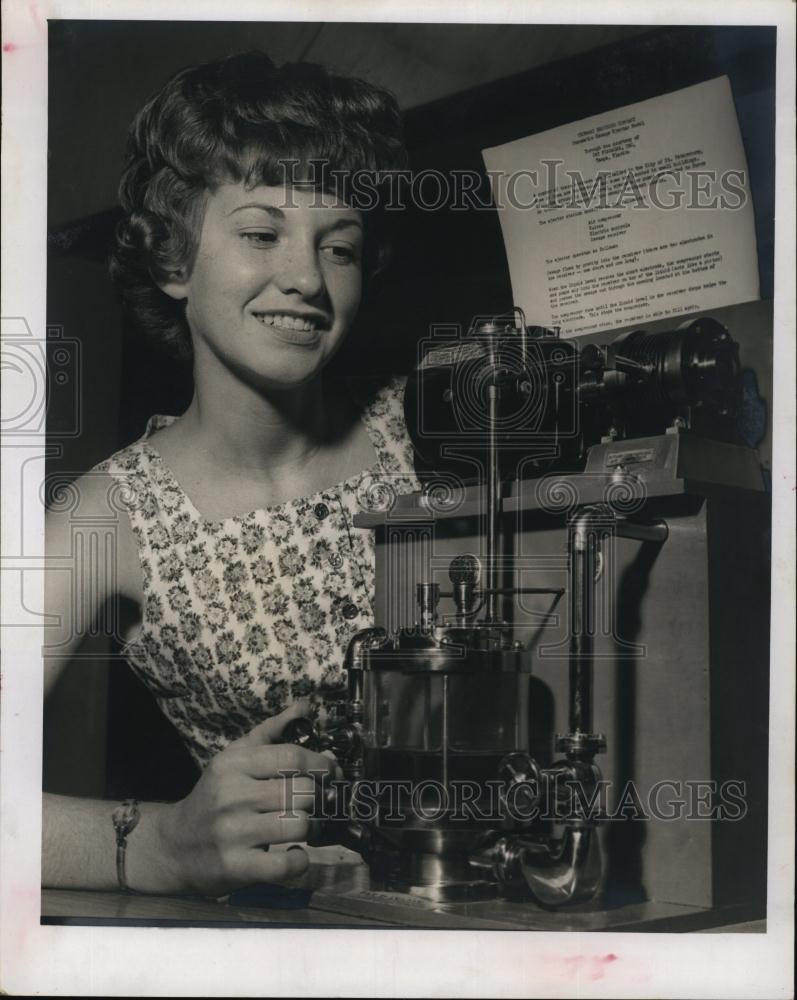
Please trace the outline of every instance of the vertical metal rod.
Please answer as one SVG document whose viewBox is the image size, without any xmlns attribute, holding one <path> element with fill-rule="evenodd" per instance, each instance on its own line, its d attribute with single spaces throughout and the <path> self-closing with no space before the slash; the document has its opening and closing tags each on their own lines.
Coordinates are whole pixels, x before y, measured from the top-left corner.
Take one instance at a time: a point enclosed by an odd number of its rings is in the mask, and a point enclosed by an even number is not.
<svg viewBox="0 0 797 1000">
<path fill-rule="evenodd" d="M 442 674 L 442 732 L 441 736 L 442 748 L 442 780 L 443 786 L 447 789 L 448 785 L 449 759 L 448 761 L 449 743 L 449 736 L 448 675 Z"/>
<path fill-rule="evenodd" d="M 528 330 L 526 324 L 525 312 L 519 307 L 515 307 L 514 310 L 516 328 L 518 329 L 521 341 L 521 354 L 522 378 L 528 377 Z"/>
<path fill-rule="evenodd" d="M 491 383 L 487 388 L 489 433 L 488 448 L 488 475 L 486 487 L 486 543 L 487 571 L 486 588 L 488 592 L 486 608 L 486 622 L 494 622 L 497 618 L 496 610 L 497 596 L 495 592 L 498 588 L 497 579 L 497 556 L 502 504 L 497 435 L 499 389 L 497 385 Z"/>
<path fill-rule="evenodd" d="M 432 702 L 431 679 L 431 675 L 426 675 L 424 682 L 424 719 L 423 746 L 424 750 L 431 750 L 433 747 L 431 736 L 432 730 Z"/>
<path fill-rule="evenodd" d="M 570 527 L 570 602 L 571 624 L 569 677 L 570 683 L 570 732 L 590 733 L 592 729 L 592 704 L 595 594 L 595 575 L 597 551 L 597 531 L 588 510 L 575 515 Z"/>
<path fill-rule="evenodd" d="M 523 692 L 521 686 L 521 680 L 524 675 L 519 671 L 516 675 L 515 687 L 516 687 L 515 693 L 514 746 L 517 749 L 525 749 L 522 741 L 521 732 L 521 712 L 527 712 L 529 708 L 527 697 L 523 697 Z M 529 691 L 526 691 L 527 696 Z"/>
</svg>

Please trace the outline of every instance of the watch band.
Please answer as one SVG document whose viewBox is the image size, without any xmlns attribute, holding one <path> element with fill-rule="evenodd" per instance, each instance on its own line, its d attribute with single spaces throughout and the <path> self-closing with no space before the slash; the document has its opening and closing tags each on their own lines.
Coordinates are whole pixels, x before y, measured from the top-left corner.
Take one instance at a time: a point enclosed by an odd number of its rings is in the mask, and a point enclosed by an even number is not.
<svg viewBox="0 0 797 1000">
<path fill-rule="evenodd" d="M 137 825 L 140 819 L 139 802 L 134 799 L 126 799 L 112 812 L 112 820 L 116 836 L 116 866 L 118 883 L 121 890 L 127 892 L 131 891 L 127 883 L 125 865 L 127 837 Z"/>
</svg>

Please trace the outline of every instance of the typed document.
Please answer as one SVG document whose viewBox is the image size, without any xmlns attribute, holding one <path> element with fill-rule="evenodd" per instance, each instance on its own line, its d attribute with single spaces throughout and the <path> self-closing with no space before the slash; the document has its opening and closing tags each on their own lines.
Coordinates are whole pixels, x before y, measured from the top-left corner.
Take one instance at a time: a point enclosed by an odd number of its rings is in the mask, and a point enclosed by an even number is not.
<svg viewBox="0 0 797 1000">
<path fill-rule="evenodd" d="M 747 165 L 729 81 L 721 78 L 482 151 L 504 235 L 515 303 L 524 309 L 528 324 L 559 328 L 569 336 L 758 299 L 759 291 L 756 239 Z"/>
</svg>

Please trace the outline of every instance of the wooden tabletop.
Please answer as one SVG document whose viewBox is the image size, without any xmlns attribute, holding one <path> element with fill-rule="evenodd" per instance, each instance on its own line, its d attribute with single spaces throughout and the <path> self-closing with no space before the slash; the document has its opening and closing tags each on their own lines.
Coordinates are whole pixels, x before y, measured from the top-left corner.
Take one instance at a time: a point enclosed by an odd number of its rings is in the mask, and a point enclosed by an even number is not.
<svg viewBox="0 0 797 1000">
<path fill-rule="evenodd" d="M 99 924 L 141 926 L 201 926 L 338 927 L 368 927 L 387 922 L 350 915 L 342 915 L 308 908 L 239 906 L 226 902 L 195 897 L 141 896 L 112 892 L 93 892 L 74 890 L 45 889 L 42 893 L 42 922 L 48 924 L 73 925 L 95 925 Z"/>
<path fill-rule="evenodd" d="M 765 924 L 759 911 L 743 905 L 712 910 L 658 901 L 647 901 L 609 909 L 598 901 L 557 911 L 544 911 L 530 899 L 516 901 L 500 898 L 443 904 L 398 892 L 385 891 L 371 884 L 368 868 L 359 855 L 339 846 L 307 849 L 311 859 L 308 871 L 285 885 L 267 885 L 244 890 L 222 900 L 184 896 L 162 896 L 55 889 L 42 890 L 42 922 L 47 924 L 157 926 L 400 928 L 574 931 L 626 931 L 685 932 L 711 929 L 744 932 L 765 932 Z"/>
<path fill-rule="evenodd" d="M 402 928 L 505 930 L 655 932 L 720 931 L 746 933 L 764 933 L 767 925 L 746 907 L 728 907 L 715 910 L 651 901 L 610 909 L 579 907 L 554 912 L 542 910 L 531 901 L 515 902 L 503 899 L 443 905 L 400 894 L 373 889 L 350 872 L 337 886 L 330 885 L 302 894 L 293 886 L 265 886 L 246 906 L 237 898 L 218 900 L 195 897 L 174 897 L 48 889 L 42 891 L 42 923 L 64 925 L 243 927 L 273 927 Z"/>
</svg>

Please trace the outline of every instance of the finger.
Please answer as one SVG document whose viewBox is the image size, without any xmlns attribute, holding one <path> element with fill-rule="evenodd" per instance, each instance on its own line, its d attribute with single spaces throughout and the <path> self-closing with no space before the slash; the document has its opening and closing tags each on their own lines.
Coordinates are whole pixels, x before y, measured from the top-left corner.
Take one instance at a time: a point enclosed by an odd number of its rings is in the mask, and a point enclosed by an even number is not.
<svg viewBox="0 0 797 1000">
<path fill-rule="evenodd" d="M 265 720 L 257 725 L 238 741 L 239 744 L 250 745 L 265 745 L 277 743 L 287 723 L 295 718 L 306 717 L 311 714 L 311 699 L 307 697 L 300 699 L 289 706 L 282 712 Z"/>
<path fill-rule="evenodd" d="M 240 884 L 249 884 L 285 881 L 301 874 L 309 867 L 309 857 L 303 849 L 297 846 L 286 851 L 267 853 L 259 849 L 254 849 L 244 852 L 241 857 L 242 871 L 240 877 Z"/>
<path fill-rule="evenodd" d="M 272 812 L 294 812 L 298 810 L 310 813 L 314 812 L 318 787 L 314 779 L 308 776 L 299 776 L 293 778 L 249 781 L 247 785 L 245 804 L 252 811 L 261 813 Z"/>
<path fill-rule="evenodd" d="M 325 780 L 327 776 L 334 776 L 336 767 L 334 759 L 292 744 L 279 744 L 268 746 L 254 746 L 246 748 L 240 759 L 241 768 L 249 776 L 260 780 L 274 778 L 308 775 L 319 781 Z"/>
<path fill-rule="evenodd" d="M 267 849 L 269 845 L 306 841 L 309 827 L 309 818 L 306 812 L 301 811 L 287 812 L 275 812 L 268 813 L 252 813 L 223 818 L 214 825 L 218 844 L 229 862 L 230 856 L 235 857 L 241 852 L 256 848 L 260 850 Z"/>
<path fill-rule="evenodd" d="M 322 755 L 327 756 L 335 762 L 334 777 L 338 780 L 343 780 L 345 776 L 342 768 L 338 765 L 336 757 L 331 749 L 322 751 Z"/>
<path fill-rule="evenodd" d="M 247 848 L 236 852 L 234 856 L 228 859 L 224 876 L 227 886 L 225 891 L 229 893 L 237 888 L 266 883 L 276 883 L 286 881 L 304 872 L 309 864 L 309 858 L 305 851 L 297 846 L 296 849 L 268 853 L 259 847 Z"/>
<path fill-rule="evenodd" d="M 248 815 L 239 819 L 240 844 L 250 848 L 262 848 L 272 844 L 292 843 L 306 840 L 309 827 L 309 818 L 306 812 L 295 811 L 293 812 L 274 812 Z"/>
</svg>

